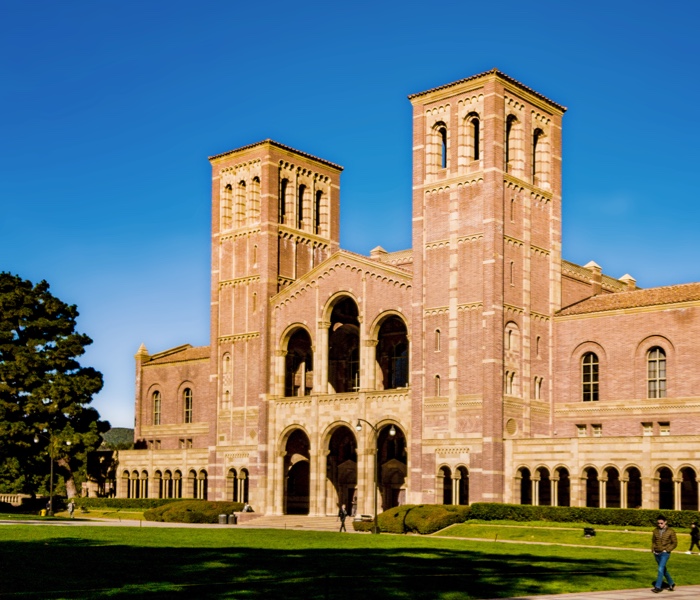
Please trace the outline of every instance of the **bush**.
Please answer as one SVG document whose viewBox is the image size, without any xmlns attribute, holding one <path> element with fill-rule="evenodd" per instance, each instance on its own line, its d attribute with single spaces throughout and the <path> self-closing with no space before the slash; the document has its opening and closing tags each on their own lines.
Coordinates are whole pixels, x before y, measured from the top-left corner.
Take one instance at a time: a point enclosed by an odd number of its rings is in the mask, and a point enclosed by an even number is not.
<svg viewBox="0 0 700 600">
<path fill-rule="evenodd" d="M 697 521 L 699 516 L 697 511 L 683 511 L 652 509 L 632 509 L 540 506 L 489 503 L 475 503 L 470 506 L 470 519 L 481 520 L 544 521 L 587 523 L 595 525 L 605 525 L 655 527 L 658 514 L 664 514 L 672 527 L 688 528 L 692 522 Z"/>
<path fill-rule="evenodd" d="M 75 503 L 77 507 L 90 508 L 98 510 L 111 509 L 129 509 L 142 510 L 154 508 L 175 502 L 180 502 L 181 499 L 132 498 L 101 498 L 79 497 L 74 499 Z"/>
<path fill-rule="evenodd" d="M 378 522 L 381 531 L 391 533 L 417 533 L 426 535 L 437 531 L 455 523 L 465 522 L 471 510 L 468 506 L 438 505 L 403 505 L 385 511 L 379 515 Z M 353 526 L 356 531 L 371 531 L 373 527 L 373 522 L 354 521 Z"/>
<path fill-rule="evenodd" d="M 193 523 L 218 523 L 218 517 L 222 514 L 228 514 L 241 511 L 244 505 L 239 502 L 219 502 L 200 500 L 179 500 L 145 511 L 144 518 L 149 521 Z"/>
</svg>

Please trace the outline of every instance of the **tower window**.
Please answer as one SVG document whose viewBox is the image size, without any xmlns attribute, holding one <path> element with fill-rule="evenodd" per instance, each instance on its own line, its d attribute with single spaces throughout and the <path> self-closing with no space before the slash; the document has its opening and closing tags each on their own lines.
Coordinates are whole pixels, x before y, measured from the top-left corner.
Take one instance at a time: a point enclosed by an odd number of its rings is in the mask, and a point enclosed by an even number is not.
<svg viewBox="0 0 700 600">
<path fill-rule="evenodd" d="M 480 141 L 479 137 L 480 133 L 480 125 L 478 117 L 473 117 L 470 123 L 472 128 L 473 150 L 473 160 L 480 160 Z"/>
<path fill-rule="evenodd" d="M 161 394 L 159 391 L 155 391 L 152 396 L 153 402 L 153 425 L 161 425 Z"/>
<path fill-rule="evenodd" d="M 438 352 L 441 350 L 441 330 L 436 328 L 435 333 L 435 351 Z"/>
<path fill-rule="evenodd" d="M 440 375 L 435 375 L 434 383 L 435 387 L 435 397 L 439 397 L 441 393 L 441 380 Z"/>
<path fill-rule="evenodd" d="M 225 186 L 222 198 L 221 211 L 221 226 L 223 230 L 230 229 L 232 224 L 232 214 L 233 192 L 232 186 L 229 184 Z"/>
<path fill-rule="evenodd" d="M 663 349 L 659 347 L 653 347 L 647 354 L 647 398 L 666 398 L 666 355 Z"/>
<path fill-rule="evenodd" d="M 278 221 L 281 225 L 285 223 L 286 215 L 286 200 L 288 184 L 288 180 L 285 178 L 280 181 L 279 203 L 278 208 Z"/>
<path fill-rule="evenodd" d="M 241 180 L 237 186 L 236 199 L 236 226 L 245 226 L 246 206 L 246 185 L 245 181 Z"/>
<path fill-rule="evenodd" d="M 582 397 L 583 401 L 599 401 L 599 364 L 597 354 L 589 352 L 582 357 Z"/>
<path fill-rule="evenodd" d="M 306 189 L 306 186 L 302 184 L 299 186 L 298 193 L 298 199 L 297 222 L 297 229 L 303 229 L 304 207 L 304 197 Z"/>
<path fill-rule="evenodd" d="M 443 169 L 447 167 L 447 130 L 445 126 L 441 126 L 438 130 L 438 133 L 440 137 L 440 142 L 441 146 L 440 149 L 441 154 L 440 159 L 440 165 Z"/>
<path fill-rule="evenodd" d="M 315 234 L 320 235 L 321 233 L 321 220 L 322 198 L 323 195 L 321 190 L 317 190 L 315 195 L 314 226 L 314 230 Z"/>
<path fill-rule="evenodd" d="M 186 388 L 183 393 L 184 417 L 184 423 L 193 423 L 193 394 L 191 388 Z"/>
</svg>

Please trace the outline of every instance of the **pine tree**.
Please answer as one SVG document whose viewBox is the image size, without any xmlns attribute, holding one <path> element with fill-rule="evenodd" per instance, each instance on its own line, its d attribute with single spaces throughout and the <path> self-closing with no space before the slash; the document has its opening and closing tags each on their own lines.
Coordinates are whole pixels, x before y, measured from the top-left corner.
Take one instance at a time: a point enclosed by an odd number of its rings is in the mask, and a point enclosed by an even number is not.
<svg viewBox="0 0 700 600">
<path fill-rule="evenodd" d="M 75 305 L 68 305 L 52 295 L 46 281 L 35 284 L 9 273 L 0 273 L 0 491 L 35 493 L 45 484 L 51 455 L 55 459 L 56 473 L 63 476 L 69 498 L 76 495 L 75 475 L 84 476 L 88 453 L 100 445 L 102 433 L 109 429 L 109 423 L 100 420 L 98 412 L 89 405 L 93 397 L 103 386 L 102 374 L 90 367 L 82 367 L 77 360 L 92 341 L 87 335 L 76 332 L 76 319 L 79 314 Z"/>
</svg>

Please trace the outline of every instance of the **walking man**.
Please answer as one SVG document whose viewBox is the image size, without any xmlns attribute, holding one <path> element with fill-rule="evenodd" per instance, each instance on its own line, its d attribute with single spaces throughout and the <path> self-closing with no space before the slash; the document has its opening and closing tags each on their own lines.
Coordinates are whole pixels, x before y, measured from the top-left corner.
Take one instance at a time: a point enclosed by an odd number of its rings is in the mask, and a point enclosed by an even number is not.
<svg viewBox="0 0 700 600">
<path fill-rule="evenodd" d="M 677 539 L 675 531 L 671 528 L 667 526 L 667 519 L 660 514 L 657 518 L 657 528 L 653 530 L 652 539 L 652 548 L 658 567 L 658 575 L 652 592 L 657 593 L 662 592 L 664 579 L 665 577 L 669 591 L 674 591 L 675 587 L 675 583 L 667 569 L 667 563 L 670 557 L 671 552 L 677 547 Z"/>
<path fill-rule="evenodd" d="M 345 524 L 346 516 L 347 518 L 348 514 L 346 510 L 346 505 L 342 504 L 338 514 L 338 518 L 340 519 L 340 527 L 339 532 L 343 532 L 343 531 L 347 532 Z"/>
<path fill-rule="evenodd" d="M 68 508 L 69 516 L 72 520 L 74 517 L 75 504 L 73 499 L 71 499 L 68 505 Z"/>
</svg>

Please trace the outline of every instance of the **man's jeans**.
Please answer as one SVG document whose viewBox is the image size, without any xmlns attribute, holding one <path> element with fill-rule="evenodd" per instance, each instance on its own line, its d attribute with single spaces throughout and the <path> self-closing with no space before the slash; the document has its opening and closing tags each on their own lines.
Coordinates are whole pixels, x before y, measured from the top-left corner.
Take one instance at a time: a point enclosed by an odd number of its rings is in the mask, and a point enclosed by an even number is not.
<svg viewBox="0 0 700 600">
<path fill-rule="evenodd" d="M 665 577 L 669 586 L 673 586 L 674 582 L 670 574 L 666 568 L 667 563 L 670 557 L 670 552 L 661 552 L 659 553 L 654 553 L 655 558 L 658 565 L 658 574 L 655 586 L 656 588 L 661 589 Z"/>
</svg>

